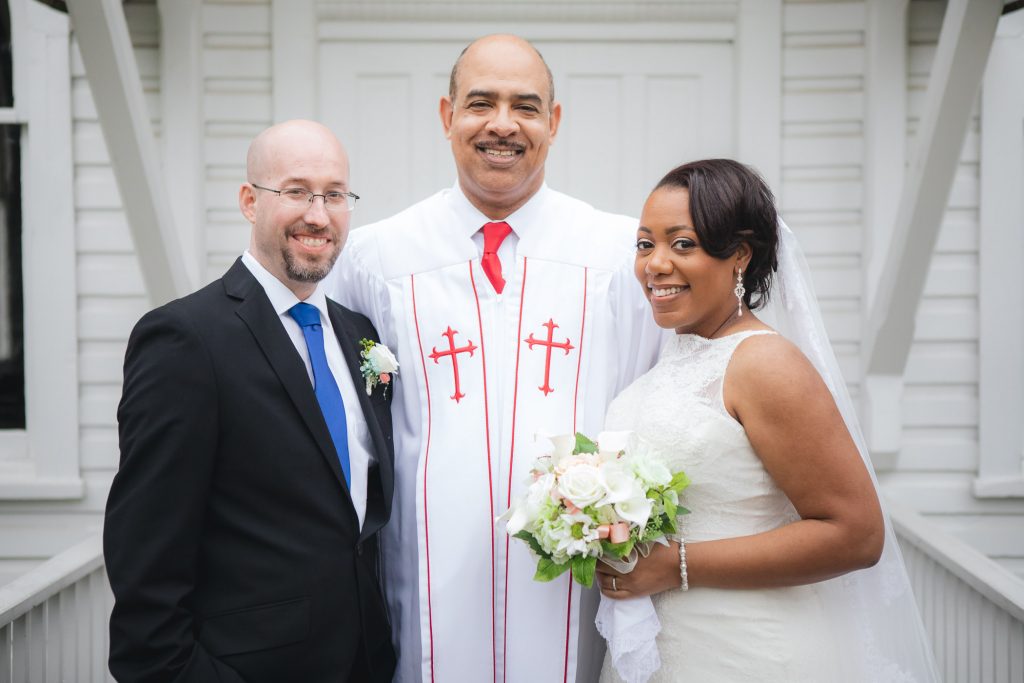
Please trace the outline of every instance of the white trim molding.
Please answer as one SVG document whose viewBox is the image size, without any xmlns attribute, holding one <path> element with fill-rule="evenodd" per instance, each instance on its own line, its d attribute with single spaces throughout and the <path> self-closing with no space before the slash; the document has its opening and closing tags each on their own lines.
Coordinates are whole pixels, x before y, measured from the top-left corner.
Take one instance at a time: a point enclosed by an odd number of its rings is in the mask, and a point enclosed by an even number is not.
<svg viewBox="0 0 1024 683">
<path fill-rule="evenodd" d="M 681 23 L 708 22 L 733 23 L 737 15 L 737 7 L 743 0 L 731 2 L 696 0 L 665 2 L 661 0 L 638 0 L 631 2 L 610 2 L 598 0 L 550 0 L 543 2 L 508 2 L 504 0 L 461 0 L 457 2 L 425 2 L 421 0 L 319 0 L 317 13 L 321 19 L 345 21 L 378 21 L 382 22 L 403 21 L 460 22 L 471 16 L 475 21 L 494 22 L 575 22 L 579 21 Z M 486 31 L 473 36 L 486 35 Z M 490 33 L 498 30 L 492 26 Z"/>
<path fill-rule="evenodd" d="M 981 122 L 980 273 L 979 308 L 980 327 L 979 340 L 979 469 L 973 492 L 980 497 L 1024 497 L 1024 368 L 1020 345 L 1024 334 L 1024 272 L 1021 268 L 1024 251 L 1024 159 L 1020 152 L 1024 147 L 1024 89 L 1005 85 L 1020 80 L 1024 62 L 1024 12 L 1015 12 L 1001 18 L 982 85 Z"/>
<path fill-rule="evenodd" d="M 318 81 L 319 60 L 317 54 L 319 40 L 310 39 L 317 34 L 317 18 L 314 8 L 314 0 L 271 0 L 273 95 L 273 119 L 275 123 L 297 118 L 317 118 L 317 101 L 315 85 Z"/>
<path fill-rule="evenodd" d="M 781 188 L 782 93 L 782 0 L 740 0 L 735 47 L 737 58 L 736 156 L 740 160 L 756 168 L 777 196 Z"/>
<path fill-rule="evenodd" d="M 21 124 L 22 186 L 22 248 L 24 309 L 26 429 L 0 431 L 0 499 L 74 499 L 84 495 L 78 460 L 78 387 L 76 265 L 73 197 L 69 27 L 68 16 L 32 0 L 11 0 L 11 13 L 15 98 L 13 123 Z"/>
<path fill-rule="evenodd" d="M 163 166 L 169 194 L 175 199 L 169 205 L 173 212 L 184 255 L 184 267 L 191 282 L 200 282 L 206 261 L 204 206 L 204 175 L 198 171 L 205 166 L 202 143 L 203 121 L 202 0 L 157 0 L 160 22 L 161 139 Z"/>
</svg>

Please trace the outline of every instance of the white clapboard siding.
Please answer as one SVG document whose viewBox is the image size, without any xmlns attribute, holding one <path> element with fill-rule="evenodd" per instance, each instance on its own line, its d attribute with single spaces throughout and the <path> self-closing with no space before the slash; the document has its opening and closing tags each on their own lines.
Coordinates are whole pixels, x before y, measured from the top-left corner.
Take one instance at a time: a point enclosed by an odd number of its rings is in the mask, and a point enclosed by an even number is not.
<svg viewBox="0 0 1024 683">
<path fill-rule="evenodd" d="M 856 392 L 860 377 L 861 299 L 864 185 L 864 37 L 865 11 L 862 3 L 794 3 L 784 5 L 783 29 L 782 114 L 782 184 L 776 189 L 782 214 L 805 250 L 826 326 L 845 379 L 852 392 Z"/>
<path fill-rule="evenodd" d="M 203 9 L 202 25 L 203 45 L 203 81 L 205 204 L 207 260 L 201 273 L 204 282 L 220 277 L 230 264 L 248 245 L 250 232 L 248 224 L 239 212 L 237 205 L 238 186 L 245 180 L 245 157 L 249 142 L 255 134 L 273 122 L 270 6 L 268 2 L 207 3 Z M 309 74 L 298 74 L 296 78 L 313 78 L 312 64 Z"/>
</svg>

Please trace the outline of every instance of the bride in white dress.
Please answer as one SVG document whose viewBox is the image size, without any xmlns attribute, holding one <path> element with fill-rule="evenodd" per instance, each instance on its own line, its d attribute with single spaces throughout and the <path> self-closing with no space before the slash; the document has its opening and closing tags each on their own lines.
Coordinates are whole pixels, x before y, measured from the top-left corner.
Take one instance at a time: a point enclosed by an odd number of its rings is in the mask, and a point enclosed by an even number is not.
<svg viewBox="0 0 1024 683">
<path fill-rule="evenodd" d="M 627 430 L 684 469 L 692 482 L 680 502 L 693 512 L 680 518 L 680 543 L 658 546 L 627 575 L 599 563 L 599 581 L 605 600 L 651 596 L 662 627 L 656 641 L 662 664 L 651 680 L 709 682 L 937 681 L 896 543 L 882 513 L 873 476 L 857 442 L 859 438 L 849 405 L 837 406 L 834 394 L 849 404 L 840 378 L 828 375 L 835 363 L 823 334 L 811 292 L 785 304 L 789 314 L 806 305 L 819 329 L 801 335 L 812 359 L 752 313 L 766 303 L 778 262 L 780 230 L 771 192 L 755 172 L 732 160 L 692 162 L 667 174 L 646 202 L 637 235 L 636 276 L 648 296 L 656 323 L 678 333 L 666 345 L 656 366 L 623 392 L 609 408 L 605 429 Z M 610 654 L 606 659 L 601 681 L 622 681 Z M 784 240 L 782 258 L 794 260 L 795 245 Z M 646 680 L 646 671 L 626 679 Z"/>
</svg>

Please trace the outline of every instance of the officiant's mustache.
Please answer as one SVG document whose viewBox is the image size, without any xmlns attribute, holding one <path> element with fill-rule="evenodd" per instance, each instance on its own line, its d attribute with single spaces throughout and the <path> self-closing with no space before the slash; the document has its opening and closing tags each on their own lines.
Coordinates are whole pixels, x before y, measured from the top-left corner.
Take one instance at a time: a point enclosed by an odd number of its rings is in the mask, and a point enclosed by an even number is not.
<svg viewBox="0 0 1024 683">
<path fill-rule="evenodd" d="M 499 138 L 497 139 L 484 141 L 477 143 L 477 148 L 482 149 L 510 150 L 520 152 L 525 150 L 526 146 L 525 144 L 515 141 Z"/>
</svg>

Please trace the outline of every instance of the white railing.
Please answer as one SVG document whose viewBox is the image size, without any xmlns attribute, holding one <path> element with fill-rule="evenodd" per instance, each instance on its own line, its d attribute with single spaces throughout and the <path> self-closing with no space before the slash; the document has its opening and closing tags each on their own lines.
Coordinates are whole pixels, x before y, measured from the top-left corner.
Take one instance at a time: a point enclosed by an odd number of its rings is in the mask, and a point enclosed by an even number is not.
<svg viewBox="0 0 1024 683">
<path fill-rule="evenodd" d="M 0 683 L 101 683 L 114 680 L 107 674 L 108 620 L 113 601 L 104 570 L 101 540 L 97 535 L 61 553 L 0 589 Z"/>
<path fill-rule="evenodd" d="M 889 502 L 889 510 L 901 547 L 925 626 L 930 635 L 940 674 L 946 683 L 1021 683 L 1024 679 L 1024 582 L 1008 571 L 963 542 L 954 538 L 920 515 Z"/>
<path fill-rule="evenodd" d="M 1024 679 L 1024 582 L 969 546 L 946 533 L 919 514 L 889 502 L 889 510 L 910 573 L 911 581 L 945 683 L 1021 683 Z M 95 536 L 64 552 L 0 589 L 0 683 L 105 683 L 112 680 L 107 671 L 108 623 L 112 598 L 104 570 L 100 536 Z"/>
</svg>

